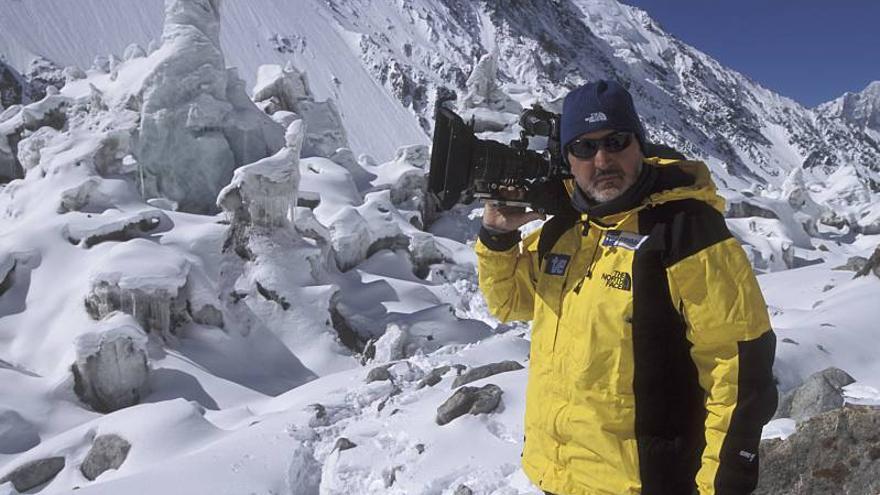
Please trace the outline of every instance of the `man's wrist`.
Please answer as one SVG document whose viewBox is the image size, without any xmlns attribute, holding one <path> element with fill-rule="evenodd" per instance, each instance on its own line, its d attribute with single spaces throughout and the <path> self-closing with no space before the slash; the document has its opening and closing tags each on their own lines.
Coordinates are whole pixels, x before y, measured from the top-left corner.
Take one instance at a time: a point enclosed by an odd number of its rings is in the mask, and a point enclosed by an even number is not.
<svg viewBox="0 0 880 495">
<path fill-rule="evenodd" d="M 518 244 L 521 239 L 520 231 L 518 229 L 511 231 L 500 231 L 482 224 L 479 234 L 479 239 L 488 249 L 495 251 L 506 251 Z"/>
</svg>

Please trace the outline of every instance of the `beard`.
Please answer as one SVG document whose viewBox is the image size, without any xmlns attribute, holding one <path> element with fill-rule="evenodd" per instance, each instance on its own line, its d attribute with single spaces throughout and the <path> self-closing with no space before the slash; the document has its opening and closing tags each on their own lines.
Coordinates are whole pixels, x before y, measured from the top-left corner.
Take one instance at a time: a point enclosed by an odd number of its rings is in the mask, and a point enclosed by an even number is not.
<svg viewBox="0 0 880 495">
<path fill-rule="evenodd" d="M 589 185 L 583 190 L 590 198 L 599 203 L 603 203 L 611 201 L 619 197 L 636 182 L 637 174 L 628 176 L 620 169 L 606 171 L 600 175 L 595 176 Z"/>
</svg>

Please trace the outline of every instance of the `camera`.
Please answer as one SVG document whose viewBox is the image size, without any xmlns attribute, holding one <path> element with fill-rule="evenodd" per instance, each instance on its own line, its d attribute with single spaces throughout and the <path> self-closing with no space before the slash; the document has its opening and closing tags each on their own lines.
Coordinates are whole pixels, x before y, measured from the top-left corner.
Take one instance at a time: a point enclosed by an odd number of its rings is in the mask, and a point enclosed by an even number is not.
<svg viewBox="0 0 880 495">
<path fill-rule="evenodd" d="M 468 204 L 477 198 L 508 205 L 527 206 L 536 211 L 552 215 L 574 212 L 570 200 L 573 181 L 570 169 L 563 157 L 560 140 L 560 115 L 546 110 L 536 104 L 521 113 L 519 123 L 521 130 L 519 139 L 512 140 L 508 146 L 497 141 L 477 139 L 474 133 L 474 119 L 467 123 L 457 114 L 439 102 L 436 109 L 428 184 L 428 190 L 436 197 L 434 203 L 445 211 L 460 203 Z M 685 156 L 672 147 L 657 143 L 645 142 L 643 146 L 644 156 L 686 161 Z M 546 137 L 546 148 L 541 151 L 529 150 L 529 139 L 535 137 Z"/>
<path fill-rule="evenodd" d="M 523 111 L 520 116 L 520 138 L 512 140 L 509 145 L 497 141 L 478 139 L 474 133 L 474 121 L 467 123 L 456 113 L 439 103 L 436 109 L 428 188 L 437 197 L 437 204 L 443 209 L 449 209 L 458 203 L 470 203 L 475 199 L 491 200 L 503 204 L 530 207 L 534 210 L 550 214 L 557 214 L 571 209 L 568 192 L 564 181 L 572 177 L 569 168 L 563 159 L 560 141 L 560 116 L 537 105 Z M 538 136 L 546 138 L 546 148 L 540 151 L 529 149 L 530 139 Z"/>
</svg>

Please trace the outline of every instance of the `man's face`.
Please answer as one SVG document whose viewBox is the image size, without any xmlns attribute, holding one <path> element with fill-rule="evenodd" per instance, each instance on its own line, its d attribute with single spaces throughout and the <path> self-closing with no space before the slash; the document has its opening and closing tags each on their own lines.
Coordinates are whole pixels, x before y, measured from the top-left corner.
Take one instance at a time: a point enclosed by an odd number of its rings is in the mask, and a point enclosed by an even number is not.
<svg viewBox="0 0 880 495">
<path fill-rule="evenodd" d="M 643 158 L 636 136 L 631 136 L 629 145 L 617 152 L 611 152 L 605 149 L 604 145 L 600 145 L 598 152 L 591 158 L 585 159 L 577 157 L 567 150 L 569 162 L 576 182 L 589 197 L 598 202 L 603 203 L 615 199 L 634 184 L 641 170 Z M 601 139 L 617 132 L 612 130 L 603 130 L 581 135 L 576 139 Z"/>
</svg>

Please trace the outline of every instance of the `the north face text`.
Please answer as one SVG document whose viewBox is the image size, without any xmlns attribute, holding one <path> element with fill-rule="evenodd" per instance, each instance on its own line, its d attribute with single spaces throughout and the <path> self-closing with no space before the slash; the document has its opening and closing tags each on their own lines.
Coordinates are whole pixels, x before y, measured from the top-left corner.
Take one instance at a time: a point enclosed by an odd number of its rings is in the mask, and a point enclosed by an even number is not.
<svg viewBox="0 0 880 495">
<path fill-rule="evenodd" d="M 602 278 L 605 282 L 607 287 L 610 287 L 626 291 L 630 291 L 632 287 L 632 282 L 630 274 L 618 270 L 613 271 L 615 272 L 602 274 Z"/>
</svg>

